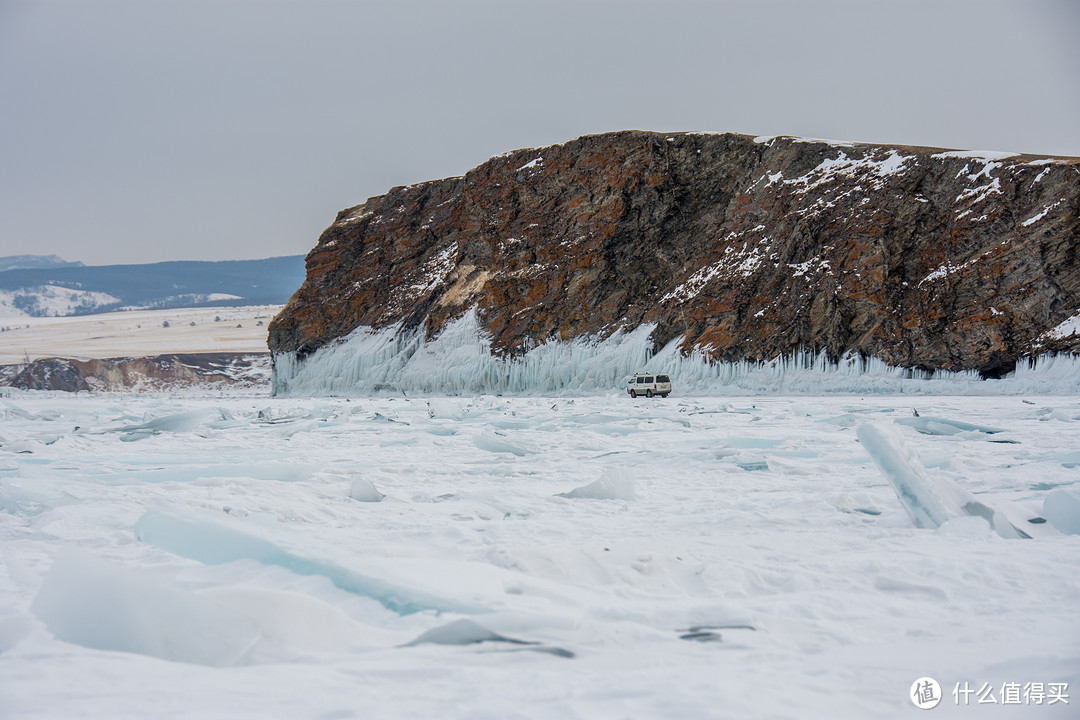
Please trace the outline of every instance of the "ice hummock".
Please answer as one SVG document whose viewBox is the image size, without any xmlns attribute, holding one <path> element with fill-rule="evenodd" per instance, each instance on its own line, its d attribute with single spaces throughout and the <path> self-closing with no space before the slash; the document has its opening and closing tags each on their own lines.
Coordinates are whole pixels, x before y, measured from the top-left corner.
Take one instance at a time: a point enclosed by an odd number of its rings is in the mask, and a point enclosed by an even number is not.
<svg viewBox="0 0 1080 720">
<path fill-rule="evenodd" d="M 257 624 L 245 616 L 192 593 L 179 589 L 141 572 L 113 564 L 80 550 L 66 548 L 58 553 L 30 609 L 58 639 L 95 649 L 131 652 L 167 660 L 219 667 L 234 665 L 258 641 L 260 634 Z"/>
<path fill-rule="evenodd" d="M 631 501 L 636 498 L 635 484 L 632 477 L 622 470 L 609 469 L 604 471 L 600 478 L 588 484 L 564 493 L 559 493 L 558 496 L 570 499 L 616 500 Z"/>
<path fill-rule="evenodd" d="M 262 636 L 257 646 L 245 657 L 245 661 L 279 661 L 283 654 L 300 652 L 307 653 L 345 653 L 364 648 L 393 646 L 401 643 L 404 638 L 400 632 L 359 622 L 337 607 L 301 592 L 257 587 L 225 586 L 201 590 L 198 595 L 248 617 L 257 624 Z"/>
<path fill-rule="evenodd" d="M 379 491 L 370 479 L 362 476 L 356 476 L 352 481 L 350 488 L 349 496 L 353 499 L 362 502 L 379 502 L 386 496 Z"/>
<path fill-rule="evenodd" d="M 161 432 L 178 433 L 189 432 L 209 422 L 223 419 L 224 415 L 220 409 L 210 408 L 202 408 L 194 410 L 169 415 L 142 423 L 120 427 L 117 431 L 125 433 L 124 440 L 138 440 Z"/>
<path fill-rule="evenodd" d="M 262 531 L 253 524 L 243 524 L 236 520 L 229 524 L 204 515 L 171 513 L 158 510 L 149 510 L 134 525 L 136 539 L 186 558 L 213 565 L 248 559 L 267 565 L 275 565 L 301 575 L 315 575 L 324 577 L 343 590 L 374 599 L 388 609 L 404 616 L 425 610 L 471 613 L 485 610 L 477 604 L 434 595 L 419 588 L 407 587 L 355 569 L 344 562 L 320 556 L 306 549 L 293 549 L 285 533 L 279 531 L 276 537 L 266 537 L 273 532 Z"/>
<path fill-rule="evenodd" d="M 507 642 L 523 644 L 524 641 L 511 639 L 495 633 L 472 620 L 467 618 L 457 620 L 445 625 L 439 626 L 423 633 L 403 646 L 409 647 L 425 643 L 447 645 L 466 645 L 487 642 Z"/>
<path fill-rule="evenodd" d="M 505 359 L 491 355 L 491 340 L 482 328 L 474 310 L 448 325 L 435 339 L 425 340 L 421 329 L 408 330 L 399 325 L 377 330 L 362 326 L 343 339 L 300 359 L 292 352 L 276 354 L 271 388 L 277 396 L 358 396 L 378 393 L 425 395 L 604 393 L 624 388 L 625 379 L 636 372 L 668 373 L 673 378 L 674 394 L 827 393 L 936 393 L 967 394 L 1080 393 L 1080 358 L 1066 355 L 1045 356 L 1018 363 L 1016 370 L 1003 379 L 984 381 L 977 372 L 931 372 L 890 366 L 876 358 L 850 355 L 833 362 L 824 352 L 798 352 L 769 361 L 711 362 L 700 348 L 683 355 L 679 337 L 654 353 L 651 324 L 616 331 L 606 338 L 586 337 L 567 342 L 553 340 L 528 349 L 523 355 Z"/>
<path fill-rule="evenodd" d="M 409 647 L 425 644 L 460 646 L 489 643 L 517 646 L 521 649 L 532 650 L 565 658 L 574 658 L 575 654 L 571 651 L 557 647 L 548 647 L 537 642 L 508 637 L 494 632 L 471 619 L 465 618 L 429 630 L 402 646 Z"/>
<path fill-rule="evenodd" d="M 933 491 L 929 480 L 919 467 L 918 461 L 900 440 L 896 433 L 886 428 L 869 423 L 860 426 L 857 431 L 857 437 L 882 473 L 890 483 L 915 526 L 921 528 L 938 528 L 952 516 L 944 503 Z"/>
<path fill-rule="evenodd" d="M 1080 535 L 1080 495 L 1060 487 L 1051 491 L 1044 499 L 1043 515 L 1054 527 L 1064 533 L 1074 535 Z"/>
<path fill-rule="evenodd" d="M 916 416 L 907 418 L 898 418 L 895 423 L 913 427 L 920 433 L 930 435 L 954 435 L 964 432 L 976 432 L 986 434 L 997 434 L 1005 431 L 1001 428 L 974 424 L 950 419 L 924 416 Z"/>
<path fill-rule="evenodd" d="M 895 429 L 867 422 L 857 428 L 857 437 L 895 491 L 901 503 L 917 528 L 939 529 L 954 518 L 969 516 L 982 518 L 1003 538 L 1030 537 L 1013 525 L 1005 515 L 979 501 L 970 493 L 942 477 L 931 477 L 925 472 L 919 459 L 904 443 Z"/>
</svg>

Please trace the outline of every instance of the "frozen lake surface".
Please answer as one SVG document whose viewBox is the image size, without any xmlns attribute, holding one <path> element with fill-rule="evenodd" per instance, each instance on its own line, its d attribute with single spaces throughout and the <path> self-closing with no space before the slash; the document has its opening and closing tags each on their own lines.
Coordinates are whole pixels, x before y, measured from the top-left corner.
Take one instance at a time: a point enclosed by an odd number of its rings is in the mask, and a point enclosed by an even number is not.
<svg viewBox="0 0 1080 720">
<path fill-rule="evenodd" d="M 616 393 L 583 397 L 276 399 L 258 396 L 190 397 L 14 393 L 0 400 L 0 714 L 6 718 L 353 718 L 382 717 L 559 718 L 903 718 L 918 712 L 908 694 L 916 678 L 936 678 L 944 696 L 935 716 L 1076 718 L 1080 680 L 1080 537 L 1031 520 L 1054 510 L 1068 524 L 1070 499 L 1080 493 L 1080 401 L 1075 397 L 842 396 L 637 399 Z M 893 487 L 948 487 L 1000 515 L 1031 539 L 1006 539 L 983 517 L 946 510 L 928 526 L 918 527 Z"/>
</svg>

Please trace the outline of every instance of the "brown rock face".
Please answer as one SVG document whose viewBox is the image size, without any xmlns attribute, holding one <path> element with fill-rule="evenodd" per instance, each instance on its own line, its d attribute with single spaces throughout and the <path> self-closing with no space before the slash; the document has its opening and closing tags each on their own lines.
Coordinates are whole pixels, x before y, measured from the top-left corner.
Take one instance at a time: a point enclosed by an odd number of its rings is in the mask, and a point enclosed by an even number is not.
<svg viewBox="0 0 1080 720">
<path fill-rule="evenodd" d="M 0 385 L 25 389 L 75 392 L 96 390 L 115 391 L 207 385 L 257 385 L 267 382 L 269 374 L 269 359 L 266 354 L 212 353 L 195 354 L 174 354 L 149 357 L 93 359 L 41 358 L 25 366 L 0 366 Z"/>
<path fill-rule="evenodd" d="M 826 350 L 833 358 L 852 351 L 907 367 L 979 370 L 991 375 L 1010 369 L 1019 357 L 1046 351 L 1080 351 L 1080 338 L 1046 334 L 1080 309 L 1080 159 L 950 152 L 935 149 L 723 135 L 624 132 L 585 137 L 549 148 L 521 150 L 494 158 L 461 177 L 403 187 L 341 212 L 307 257 L 307 279 L 269 328 L 272 353 L 295 352 L 301 357 L 359 327 L 424 326 L 428 338 L 472 307 L 493 338 L 492 351 L 511 355 L 548 340 L 608 335 L 621 327 L 656 324 L 653 339 L 657 348 L 678 337 L 685 352 L 697 347 L 715 360 L 768 359 L 800 349 Z"/>
</svg>

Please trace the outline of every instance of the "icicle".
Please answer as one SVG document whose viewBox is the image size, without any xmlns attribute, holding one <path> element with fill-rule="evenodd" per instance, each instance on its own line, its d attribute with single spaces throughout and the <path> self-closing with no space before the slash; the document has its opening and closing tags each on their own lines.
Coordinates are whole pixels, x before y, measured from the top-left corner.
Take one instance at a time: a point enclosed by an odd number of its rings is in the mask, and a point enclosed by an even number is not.
<svg viewBox="0 0 1080 720">
<path fill-rule="evenodd" d="M 299 361 L 293 353 L 276 354 L 272 385 L 276 395 L 361 395 L 381 392 L 448 395 L 495 393 L 523 394 L 600 393 L 625 390 L 624 379 L 638 371 L 668 374 L 673 378 L 674 394 L 841 393 L 908 393 L 1003 394 L 1044 393 L 1075 394 L 1080 392 L 1080 358 L 1073 356 L 1045 356 L 1018 363 L 1016 371 L 1001 380 L 982 380 L 977 372 L 934 372 L 889 366 L 878 358 L 849 355 L 832 362 L 825 352 L 802 349 L 769 361 L 709 362 L 707 348 L 694 348 L 689 355 L 681 354 L 679 337 L 654 353 L 651 336 L 655 326 L 643 325 L 631 331 L 620 330 L 605 339 L 581 338 L 571 342 L 533 344 L 519 357 L 504 359 L 491 355 L 491 338 L 484 332 L 474 311 L 449 324 L 435 340 L 425 341 L 420 330 L 406 330 L 399 325 L 376 331 L 364 327 Z"/>
</svg>

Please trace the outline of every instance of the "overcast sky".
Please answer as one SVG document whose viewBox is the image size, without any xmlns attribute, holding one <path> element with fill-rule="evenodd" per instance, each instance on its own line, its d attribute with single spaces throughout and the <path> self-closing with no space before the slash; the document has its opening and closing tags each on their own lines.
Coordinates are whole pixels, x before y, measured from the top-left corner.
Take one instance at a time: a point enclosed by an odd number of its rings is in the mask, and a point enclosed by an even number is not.
<svg viewBox="0 0 1080 720">
<path fill-rule="evenodd" d="M 0 0 L 0 254 L 53 254 L 91 264 L 258 258 L 307 252 L 338 211 L 399 185 L 461 174 L 495 154 L 610 130 L 723 131 L 1080 156 L 1080 3 L 1076 0 L 864 0 L 696 2 L 401 0 L 394 2 L 209 0 Z"/>
</svg>

